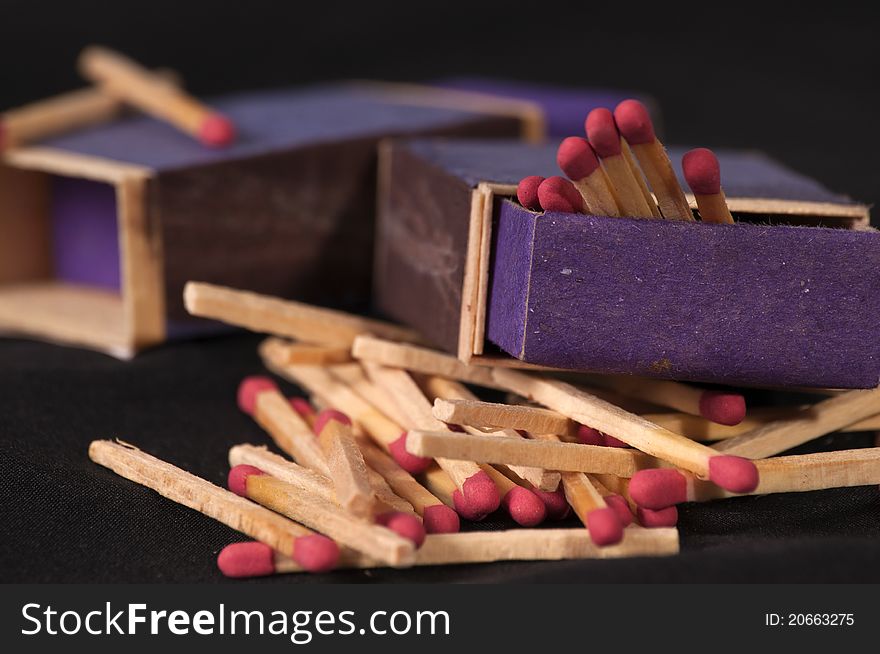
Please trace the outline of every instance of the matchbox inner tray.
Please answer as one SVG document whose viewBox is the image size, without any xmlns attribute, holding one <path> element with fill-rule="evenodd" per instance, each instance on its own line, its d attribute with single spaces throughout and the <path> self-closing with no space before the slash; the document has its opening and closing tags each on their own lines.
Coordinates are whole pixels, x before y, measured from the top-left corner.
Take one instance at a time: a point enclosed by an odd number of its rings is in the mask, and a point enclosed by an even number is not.
<svg viewBox="0 0 880 654">
<path fill-rule="evenodd" d="M 494 365 L 537 366 L 729 384 L 853 388 L 875 387 L 880 377 L 880 234 L 869 227 L 868 207 L 834 193 L 756 152 L 718 151 L 723 184 L 736 225 L 725 225 L 528 211 L 515 202 L 515 185 L 524 175 L 559 175 L 555 161 L 556 143 L 540 146 L 517 143 L 434 139 L 384 143 L 382 148 L 380 202 L 374 296 L 379 310 L 418 329 L 438 345 L 475 364 L 490 359 Z M 683 149 L 670 148 L 671 159 L 678 166 Z"/>
<path fill-rule="evenodd" d="M 540 110 L 530 103 L 425 87 L 361 82 L 233 95 L 209 101 L 237 124 L 238 140 L 229 148 L 210 150 L 170 126 L 145 117 L 124 119 L 4 153 L 0 165 L 0 327 L 1 331 L 96 348 L 123 357 L 169 337 L 207 328 L 208 322 L 193 323 L 182 307 L 182 288 L 191 278 L 344 308 L 366 307 L 369 299 L 375 202 L 376 144 L 389 135 L 450 135 L 539 139 L 544 129 Z"/>
</svg>

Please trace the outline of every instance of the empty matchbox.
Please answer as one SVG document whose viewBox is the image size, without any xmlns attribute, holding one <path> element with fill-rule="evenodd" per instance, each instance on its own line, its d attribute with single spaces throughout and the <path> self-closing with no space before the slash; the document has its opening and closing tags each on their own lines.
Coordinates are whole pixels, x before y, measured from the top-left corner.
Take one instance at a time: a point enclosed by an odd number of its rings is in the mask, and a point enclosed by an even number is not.
<svg viewBox="0 0 880 654">
<path fill-rule="evenodd" d="M 727 202 L 738 223 L 731 225 L 528 211 L 515 201 L 516 182 L 528 175 L 557 175 L 556 143 L 542 146 L 503 142 L 426 139 L 385 143 L 380 156 L 380 199 L 374 298 L 380 311 L 422 331 L 430 340 L 470 363 L 490 359 L 494 365 L 538 366 L 728 384 L 857 388 L 876 387 L 880 378 L 880 234 L 869 227 L 869 209 L 755 152 L 718 151 Z M 683 151 L 670 147 L 671 160 L 678 162 Z"/>
<path fill-rule="evenodd" d="M 532 104 L 455 91 L 377 83 L 349 83 L 302 89 L 240 94 L 210 101 L 237 125 L 237 142 L 223 149 L 207 148 L 168 125 L 146 117 L 119 120 L 5 152 L 0 167 L 0 330 L 99 349 L 122 357 L 172 336 L 207 327 L 207 322 L 193 323 L 182 307 L 182 290 L 187 279 L 203 280 L 285 297 L 350 308 L 365 307 L 369 298 L 375 199 L 376 143 L 389 135 L 444 135 L 540 138 L 543 128 L 541 112 Z"/>
</svg>

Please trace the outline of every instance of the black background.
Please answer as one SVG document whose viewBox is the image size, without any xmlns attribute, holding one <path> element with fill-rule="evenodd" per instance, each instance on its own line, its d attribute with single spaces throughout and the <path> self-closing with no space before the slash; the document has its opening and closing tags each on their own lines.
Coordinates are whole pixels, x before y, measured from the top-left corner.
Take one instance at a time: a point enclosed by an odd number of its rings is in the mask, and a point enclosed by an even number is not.
<svg viewBox="0 0 880 654">
<path fill-rule="evenodd" d="M 598 85 L 644 90 L 656 97 L 663 111 L 666 142 L 764 149 L 787 164 L 863 201 L 876 203 L 880 189 L 878 110 L 880 61 L 876 19 L 838 4 L 814 14 L 798 3 L 785 6 L 707 3 L 702 9 L 661 3 L 645 11 L 624 3 L 531 4 L 379 3 L 31 2 L 5 1 L 0 30 L 0 109 L 80 86 L 74 67 L 76 54 L 85 43 L 99 42 L 121 49 L 148 65 L 174 67 L 197 94 L 353 77 L 420 80 L 463 74 L 505 77 L 574 86 Z M 0 340 L 0 490 L 4 511 L 0 529 L 0 581 L 213 581 L 222 579 L 213 564 L 217 551 L 240 536 L 88 462 L 85 449 L 92 438 L 119 437 L 221 484 L 225 477 L 227 446 L 240 441 L 265 442 L 260 430 L 234 407 L 235 387 L 242 376 L 259 370 L 255 336 L 239 335 L 165 346 L 126 364 L 94 353 L 17 340 Z M 665 560 L 504 564 L 402 572 L 336 573 L 320 580 L 445 581 L 880 581 L 880 492 L 874 487 L 739 500 L 682 508 L 683 555 Z M 835 447 L 868 445 L 874 435 L 838 437 Z"/>
</svg>

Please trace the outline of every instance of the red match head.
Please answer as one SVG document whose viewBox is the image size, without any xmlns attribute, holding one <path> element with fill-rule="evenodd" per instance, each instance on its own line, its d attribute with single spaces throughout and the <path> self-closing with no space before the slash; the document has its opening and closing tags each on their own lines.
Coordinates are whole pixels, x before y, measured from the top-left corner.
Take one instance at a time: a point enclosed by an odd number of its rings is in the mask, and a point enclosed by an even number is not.
<svg viewBox="0 0 880 654">
<path fill-rule="evenodd" d="M 485 471 L 480 470 L 464 481 L 461 488 L 464 500 L 473 511 L 480 514 L 487 515 L 497 510 L 501 502 L 501 496 L 495 484 Z"/>
<path fill-rule="evenodd" d="M 542 491 L 538 489 L 533 489 L 532 492 L 544 503 L 547 519 L 556 521 L 564 519 L 570 512 L 570 506 L 565 497 L 563 490 L 561 488 L 551 492 Z"/>
<path fill-rule="evenodd" d="M 704 391 L 701 396 L 699 402 L 699 410 L 701 415 L 708 420 L 719 424 L 732 426 L 740 423 L 746 417 L 746 405 L 744 397 L 738 393 L 714 391 Z"/>
<path fill-rule="evenodd" d="M 300 397 L 291 397 L 288 401 L 292 407 L 301 418 L 309 418 L 315 415 L 315 410 L 307 399 Z"/>
<path fill-rule="evenodd" d="M 424 527 L 427 534 L 450 533 L 457 533 L 460 529 L 460 522 L 458 514 L 451 508 L 443 504 L 436 504 L 425 508 L 422 518 Z"/>
<path fill-rule="evenodd" d="M 587 527 L 589 531 L 591 539 L 597 546 L 606 546 L 618 543 L 623 539 L 623 526 L 615 510 L 607 507 L 591 511 L 587 516 Z"/>
<path fill-rule="evenodd" d="M 399 466 L 411 474 L 418 474 L 424 471 L 431 463 L 433 459 L 411 454 L 406 448 L 407 432 L 403 432 L 399 438 L 389 444 L 389 453 Z"/>
<path fill-rule="evenodd" d="M 720 167 L 717 158 L 713 152 L 706 148 L 696 148 L 684 154 L 682 160 L 683 172 L 688 185 L 695 195 L 716 195 L 721 191 L 720 175 Z"/>
<path fill-rule="evenodd" d="M 477 522 L 485 519 L 488 514 L 487 512 L 481 512 L 476 510 L 469 504 L 460 490 L 454 490 L 452 498 L 455 510 L 459 516 L 473 522 Z"/>
<path fill-rule="evenodd" d="M 650 143 L 656 140 L 654 128 L 647 108 L 640 102 L 634 99 L 627 99 L 616 106 L 613 116 L 619 131 L 630 144 L 635 145 Z"/>
<path fill-rule="evenodd" d="M 757 468 L 753 462 L 742 457 L 727 455 L 714 456 L 709 459 L 709 477 L 712 482 L 728 491 L 735 493 L 749 493 L 755 490 L 759 481 Z"/>
<path fill-rule="evenodd" d="M 599 446 L 604 445 L 603 433 L 585 425 L 578 425 L 577 437 L 578 441 L 583 444 Z"/>
<path fill-rule="evenodd" d="M 253 415 L 255 409 L 257 396 L 263 392 L 273 390 L 278 390 L 277 384 L 270 378 L 265 376 L 248 376 L 240 384 L 237 391 L 237 403 L 240 409 L 249 415 Z"/>
<path fill-rule="evenodd" d="M 631 510 L 625 499 L 621 496 L 617 494 L 611 494 L 604 498 L 606 504 L 616 512 L 619 519 L 624 527 L 629 526 L 633 521 L 633 515 Z"/>
<path fill-rule="evenodd" d="M 663 509 L 676 504 L 687 501 L 687 480 L 678 470 L 667 468 L 658 468 L 638 471 L 632 478 L 629 485 L 629 492 L 632 499 L 640 506 L 654 510 Z"/>
<path fill-rule="evenodd" d="M 218 567 L 225 576 L 233 578 L 245 578 L 270 575 L 275 572 L 274 555 L 272 548 L 265 544 L 257 541 L 234 543 L 225 547 L 219 554 L 217 560 Z"/>
<path fill-rule="evenodd" d="M 637 507 L 637 516 L 640 524 L 646 528 L 675 527 L 678 521 L 678 511 L 676 506 L 671 506 L 658 510 L 653 510 L 642 507 Z"/>
<path fill-rule="evenodd" d="M 557 163 L 564 174 L 570 179 L 576 181 L 586 178 L 599 168 L 599 162 L 591 145 L 586 139 L 579 137 L 568 137 L 561 142 L 557 151 Z"/>
<path fill-rule="evenodd" d="M 231 121 L 223 115 L 214 113 L 209 115 L 203 122 L 199 130 L 199 138 L 203 145 L 210 147 L 222 147 L 228 145 L 234 140 L 236 133 L 235 127 Z"/>
<path fill-rule="evenodd" d="M 529 176 L 521 179 L 517 187 L 517 198 L 522 206 L 533 211 L 541 211 L 542 209 L 538 197 L 538 188 L 545 178 L 541 176 Z"/>
<path fill-rule="evenodd" d="M 602 439 L 602 445 L 607 447 L 628 448 L 629 444 L 605 433 L 601 433 Z"/>
<path fill-rule="evenodd" d="M 229 470 L 227 483 L 229 490 L 242 497 L 247 497 L 247 478 L 250 476 L 256 476 L 266 474 L 261 470 L 253 466 L 244 464 L 235 466 Z"/>
<path fill-rule="evenodd" d="M 543 522 L 547 513 L 544 502 L 534 493 L 520 486 L 514 486 L 504 497 L 502 502 L 512 519 L 522 527 L 533 527 Z"/>
<path fill-rule="evenodd" d="M 318 415 L 313 426 L 313 430 L 316 434 L 320 434 L 325 426 L 330 422 L 334 421 L 350 426 L 352 423 L 347 415 L 335 409 L 323 409 Z"/>
<path fill-rule="evenodd" d="M 426 530 L 422 522 L 419 518 L 412 514 L 398 511 L 387 512 L 376 517 L 376 523 L 381 525 L 393 531 L 402 537 L 411 541 L 418 548 L 423 544 L 426 534 Z"/>
<path fill-rule="evenodd" d="M 598 156 L 603 158 L 615 156 L 621 154 L 620 134 L 614 120 L 613 113 L 608 109 L 603 107 L 594 109 L 589 113 L 585 121 L 585 130 L 590 143 Z"/>
<path fill-rule="evenodd" d="M 570 213 L 579 213 L 584 211 L 584 205 L 582 197 L 576 188 L 567 179 L 557 176 L 545 179 L 538 188 L 538 196 L 540 204 L 545 211 L 550 211 Z"/>
<path fill-rule="evenodd" d="M 295 539 L 291 557 L 305 569 L 310 572 L 325 572 L 333 569 L 337 565 L 339 556 L 339 547 L 332 539 L 320 534 L 312 534 Z"/>
</svg>

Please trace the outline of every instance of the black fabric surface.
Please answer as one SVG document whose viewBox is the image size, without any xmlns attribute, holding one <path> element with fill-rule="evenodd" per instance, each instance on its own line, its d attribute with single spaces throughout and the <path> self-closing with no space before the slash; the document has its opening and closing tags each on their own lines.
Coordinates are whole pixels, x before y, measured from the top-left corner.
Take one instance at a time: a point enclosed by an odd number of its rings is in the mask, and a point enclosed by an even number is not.
<svg viewBox="0 0 880 654">
<path fill-rule="evenodd" d="M 173 344 L 146 352 L 132 362 L 120 362 L 101 354 L 19 340 L 0 340 L 0 497 L 3 501 L 3 533 L 0 539 L 0 580 L 7 582 L 211 582 L 225 580 L 215 566 L 216 554 L 227 544 L 244 538 L 238 533 L 92 463 L 86 453 L 91 439 L 118 438 L 220 485 L 225 485 L 228 447 L 243 442 L 270 444 L 262 430 L 235 406 L 235 392 L 241 377 L 261 371 L 255 335 L 238 334 L 214 339 Z M 607 561 L 523 562 L 396 570 L 342 571 L 320 576 L 286 575 L 260 580 L 267 583 L 330 582 L 481 582 L 520 581 L 637 582 L 880 581 L 880 490 L 875 486 L 806 493 L 740 498 L 681 507 L 682 554 L 673 558 Z M 847 434 L 818 440 L 798 451 L 873 445 L 874 434 Z M 477 529 L 514 527 L 510 521 L 496 514 Z M 296 387 L 282 382 L 283 391 L 292 394 Z"/>
</svg>

